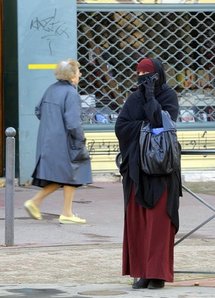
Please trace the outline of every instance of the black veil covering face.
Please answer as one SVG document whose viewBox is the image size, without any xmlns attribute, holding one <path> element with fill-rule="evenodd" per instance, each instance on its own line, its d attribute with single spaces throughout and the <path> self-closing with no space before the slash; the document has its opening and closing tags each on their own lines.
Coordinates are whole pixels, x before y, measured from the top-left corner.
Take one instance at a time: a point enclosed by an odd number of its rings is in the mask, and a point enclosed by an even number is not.
<svg viewBox="0 0 215 298">
<path fill-rule="evenodd" d="M 138 76 L 137 82 L 138 86 L 139 87 L 147 77 L 151 77 L 154 80 L 155 84 L 155 96 L 159 94 L 162 90 L 162 89 L 166 87 L 166 77 L 164 67 L 162 63 L 159 59 L 144 58 L 141 61 L 138 65 L 142 64 L 141 65 L 141 67 L 137 68 L 137 72 L 143 72 L 144 74 Z M 151 62 L 151 66 L 150 64 Z"/>
<path fill-rule="evenodd" d="M 148 74 L 139 75 L 138 78 L 138 86 L 140 86 L 146 79 L 146 78 L 150 77 L 155 83 L 159 78 L 158 73 L 146 73 Z"/>
</svg>

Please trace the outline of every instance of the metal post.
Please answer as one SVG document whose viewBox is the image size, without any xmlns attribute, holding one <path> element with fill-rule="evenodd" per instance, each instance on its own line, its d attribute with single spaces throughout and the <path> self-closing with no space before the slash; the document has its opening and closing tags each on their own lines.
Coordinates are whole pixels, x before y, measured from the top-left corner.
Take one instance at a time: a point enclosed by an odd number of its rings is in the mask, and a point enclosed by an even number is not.
<svg viewBox="0 0 215 298">
<path fill-rule="evenodd" d="M 16 135 L 16 130 L 12 127 L 10 127 L 5 130 L 6 137 L 6 178 L 5 199 L 5 245 L 8 246 L 12 246 L 14 243 L 14 191 L 15 169 L 15 140 L 14 136 Z"/>
</svg>

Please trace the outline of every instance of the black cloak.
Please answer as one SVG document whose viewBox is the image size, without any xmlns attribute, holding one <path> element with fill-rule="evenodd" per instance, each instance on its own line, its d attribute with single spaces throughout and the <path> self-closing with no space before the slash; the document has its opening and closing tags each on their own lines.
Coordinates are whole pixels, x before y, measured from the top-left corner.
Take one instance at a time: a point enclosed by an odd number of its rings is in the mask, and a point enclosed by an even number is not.
<svg viewBox="0 0 215 298">
<path fill-rule="evenodd" d="M 156 71 L 159 75 L 159 78 L 155 85 L 155 99 L 148 101 L 144 98 L 144 94 L 139 88 L 130 95 L 127 99 L 117 119 L 115 127 L 115 132 L 119 142 L 120 151 L 122 156 L 122 162 L 120 166 L 120 172 L 123 178 L 123 187 L 124 193 L 125 209 L 127 206 L 133 184 L 135 188 L 135 201 L 145 208 L 153 208 L 165 190 L 167 190 L 167 211 L 177 231 L 179 227 L 179 218 L 178 214 L 179 202 L 179 197 L 182 196 L 181 175 L 180 170 L 165 176 L 150 176 L 143 173 L 140 166 L 139 137 L 141 126 L 143 121 L 149 121 L 153 127 L 159 127 L 161 122 L 161 109 L 168 111 L 171 116 L 172 120 L 176 121 L 179 110 L 178 100 L 176 92 L 166 84 L 166 77 L 162 63 L 157 59 L 152 59 Z"/>
</svg>

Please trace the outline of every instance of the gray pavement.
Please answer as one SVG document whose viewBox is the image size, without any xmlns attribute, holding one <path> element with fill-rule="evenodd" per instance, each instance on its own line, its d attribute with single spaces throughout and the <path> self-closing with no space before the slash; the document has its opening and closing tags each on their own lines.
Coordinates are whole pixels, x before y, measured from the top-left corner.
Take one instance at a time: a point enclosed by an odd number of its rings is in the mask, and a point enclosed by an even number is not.
<svg viewBox="0 0 215 298">
<path fill-rule="evenodd" d="M 15 210 L 14 233 L 14 246 L 5 248 L 5 223 L 4 219 L 5 213 L 5 189 L 0 187 L 0 297 L 120 297 L 176 297 L 180 298 L 215 297 L 215 229 L 214 218 L 175 247 L 175 283 L 167 283 L 165 288 L 160 290 L 132 290 L 131 286 L 133 279 L 129 277 L 121 277 L 122 234 L 123 228 L 123 204 L 122 187 L 120 182 L 108 182 L 106 183 L 96 183 L 91 186 L 78 189 L 74 201 L 74 211 L 88 220 L 86 225 L 62 225 L 58 223 L 58 217 L 61 211 L 63 196 L 62 190 L 59 190 L 47 198 L 42 207 L 43 221 L 37 221 L 30 218 L 23 207 L 24 201 L 32 197 L 39 189 L 32 187 L 16 187 L 14 202 Z M 215 214 L 215 213 L 185 192 L 180 204 L 180 229 L 177 235 L 177 241 L 203 222 Z M 211 184 L 206 193 L 200 195 L 208 204 L 215 206 L 214 184 Z M 198 188 L 198 193 L 202 190 Z"/>
</svg>

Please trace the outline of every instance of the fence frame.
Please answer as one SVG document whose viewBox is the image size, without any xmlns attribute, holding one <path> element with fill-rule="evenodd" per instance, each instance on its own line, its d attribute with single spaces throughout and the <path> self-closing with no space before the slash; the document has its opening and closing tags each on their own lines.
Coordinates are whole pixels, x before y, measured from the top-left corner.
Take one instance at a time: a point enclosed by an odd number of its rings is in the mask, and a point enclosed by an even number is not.
<svg viewBox="0 0 215 298">
<path fill-rule="evenodd" d="M 214 4 L 201 4 L 197 3 L 189 4 L 158 4 L 142 4 L 138 3 L 132 4 L 103 4 L 99 3 L 95 4 L 89 4 L 81 3 L 77 5 L 77 13 L 80 13 L 84 12 L 88 13 L 95 12 L 97 13 L 102 12 L 106 13 L 109 12 L 121 11 L 122 12 L 135 12 L 133 13 L 140 12 L 180 12 L 196 12 L 200 13 L 209 12 L 215 12 L 215 8 Z M 207 121 L 209 122 L 203 122 L 185 123 L 177 122 L 177 129 L 187 129 L 194 130 L 198 128 L 203 129 L 214 129 L 214 122 Z M 92 124 L 84 124 L 84 128 L 89 131 L 94 130 L 98 130 L 102 131 L 113 130 L 114 128 L 114 123 L 104 124 L 94 123 Z"/>
</svg>

